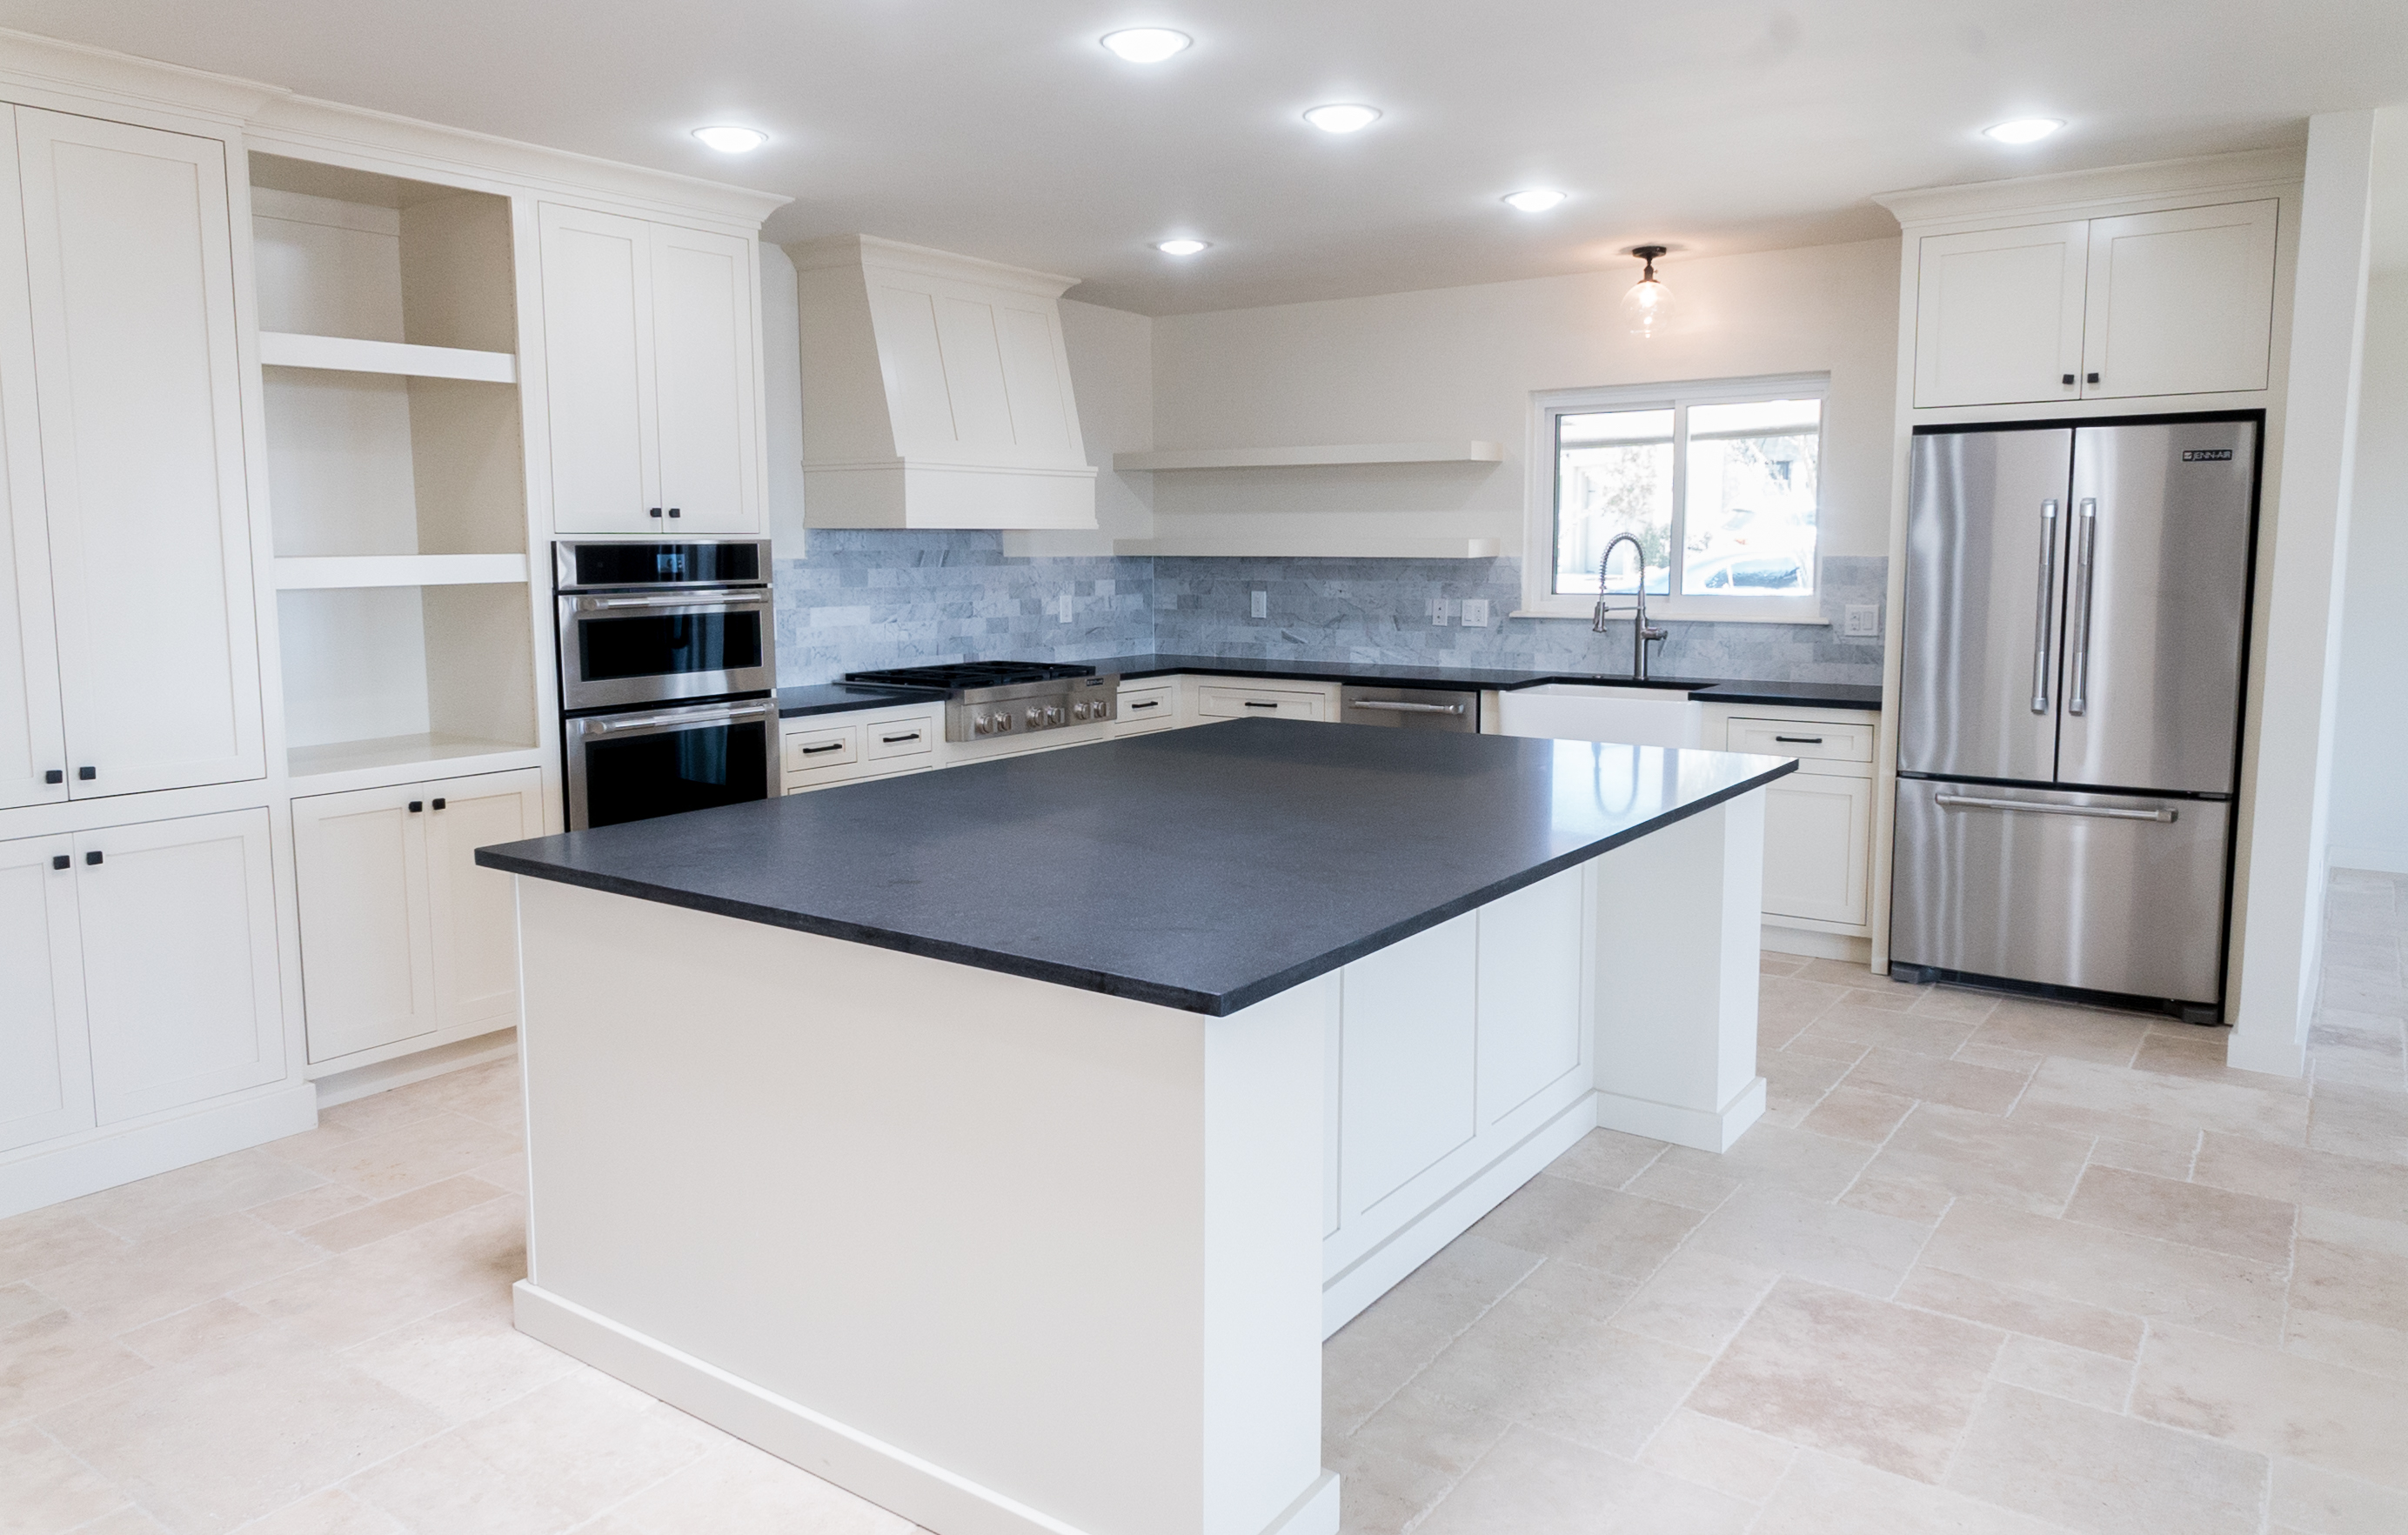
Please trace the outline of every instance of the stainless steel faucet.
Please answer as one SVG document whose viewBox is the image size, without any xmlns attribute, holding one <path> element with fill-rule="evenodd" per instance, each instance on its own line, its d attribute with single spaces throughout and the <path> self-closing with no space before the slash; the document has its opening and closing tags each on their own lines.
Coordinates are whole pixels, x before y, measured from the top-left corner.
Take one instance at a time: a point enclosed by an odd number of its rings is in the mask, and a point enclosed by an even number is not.
<svg viewBox="0 0 2408 1535">
<path fill-rule="evenodd" d="M 1646 569 L 1642 546 L 1635 536 L 1626 532 L 1610 540 L 1601 555 L 1599 566 L 1599 596 L 1592 621 L 1593 632 L 1605 633 L 1609 616 L 1626 611 L 1634 614 L 1634 651 L 1632 679 L 1641 683 L 1648 680 L 1647 642 L 1666 638 L 1668 631 L 1648 626 L 1645 597 Z M 1608 569 L 1614 547 L 1625 541 L 1631 544 L 1638 565 L 1635 605 L 1628 607 L 1609 607 L 1606 588 Z"/>
</svg>

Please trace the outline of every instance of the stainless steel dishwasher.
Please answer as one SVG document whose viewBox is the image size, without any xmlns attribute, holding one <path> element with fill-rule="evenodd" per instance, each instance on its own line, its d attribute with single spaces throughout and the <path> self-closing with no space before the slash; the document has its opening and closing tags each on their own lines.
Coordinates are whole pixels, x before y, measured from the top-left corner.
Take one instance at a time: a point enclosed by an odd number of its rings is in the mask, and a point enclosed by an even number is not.
<svg viewBox="0 0 2408 1535">
<path fill-rule="evenodd" d="M 1343 685 L 1340 691 L 1341 722 L 1410 729 L 1476 733 L 1479 729 L 1480 700 L 1478 692 L 1430 689 L 1421 688 Z"/>
</svg>

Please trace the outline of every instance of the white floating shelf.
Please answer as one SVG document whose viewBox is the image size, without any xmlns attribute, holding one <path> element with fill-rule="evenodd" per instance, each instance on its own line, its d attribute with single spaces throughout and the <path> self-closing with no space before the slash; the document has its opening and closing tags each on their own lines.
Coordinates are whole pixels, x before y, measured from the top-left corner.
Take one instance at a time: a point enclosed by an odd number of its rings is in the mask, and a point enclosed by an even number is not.
<svg viewBox="0 0 2408 1535">
<path fill-rule="evenodd" d="M 1503 448 L 1498 442 L 1455 441 L 1215 449 L 1181 449 L 1114 454 L 1114 468 L 1120 471 L 1149 471 L 1502 462 Z"/>
<path fill-rule="evenodd" d="M 410 586 L 442 586 L 523 583 L 529 578 L 527 556 L 516 554 L 400 555 L 278 558 L 274 562 L 275 586 L 280 590 Z"/>
<path fill-rule="evenodd" d="M 1495 559 L 1502 552 L 1498 539 L 1396 536 L 1301 535 L 1207 535 L 1114 540 L 1114 554 L 1127 556 L 1363 559 Z"/>
<path fill-rule="evenodd" d="M 260 358 L 264 365 L 507 383 L 517 382 L 514 354 L 422 346 L 303 334 L 261 332 L 259 338 Z"/>
</svg>

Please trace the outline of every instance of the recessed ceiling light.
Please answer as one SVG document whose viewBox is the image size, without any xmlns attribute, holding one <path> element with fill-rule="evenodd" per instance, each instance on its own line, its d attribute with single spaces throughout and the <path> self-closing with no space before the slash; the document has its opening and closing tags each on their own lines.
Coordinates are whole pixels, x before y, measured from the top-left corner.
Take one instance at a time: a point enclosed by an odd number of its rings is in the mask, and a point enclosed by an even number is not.
<svg viewBox="0 0 2408 1535">
<path fill-rule="evenodd" d="M 1999 142 L 2017 145 L 2034 142 L 2049 135 L 2064 126 L 2062 119 L 2032 118 L 2009 121 L 1995 124 L 1984 130 L 1985 135 Z"/>
<path fill-rule="evenodd" d="M 1304 120 L 1316 127 L 1332 134 L 1350 134 L 1367 127 L 1383 115 L 1378 108 L 1364 104 L 1327 104 L 1306 110 L 1303 114 Z"/>
<path fill-rule="evenodd" d="M 1162 62 L 1189 48 L 1194 40 L 1184 33 L 1162 28 L 1132 28 L 1109 34 L 1100 39 L 1101 45 L 1127 62 L 1145 64 Z"/>
<path fill-rule="evenodd" d="M 1541 213 L 1552 209 L 1566 200 L 1567 193 L 1559 190 L 1541 188 L 1521 190 L 1506 195 L 1500 200 L 1516 209 L 1527 213 Z"/>
<path fill-rule="evenodd" d="M 1185 256 L 1197 254 L 1209 248 L 1210 243 L 1199 239 L 1181 237 L 1155 242 L 1154 249 L 1164 254 L 1173 256 Z"/>
<path fill-rule="evenodd" d="M 710 125 L 693 130 L 693 136 L 712 149 L 733 154 L 748 152 L 760 147 L 767 141 L 767 135 L 752 128 L 731 125 Z"/>
</svg>

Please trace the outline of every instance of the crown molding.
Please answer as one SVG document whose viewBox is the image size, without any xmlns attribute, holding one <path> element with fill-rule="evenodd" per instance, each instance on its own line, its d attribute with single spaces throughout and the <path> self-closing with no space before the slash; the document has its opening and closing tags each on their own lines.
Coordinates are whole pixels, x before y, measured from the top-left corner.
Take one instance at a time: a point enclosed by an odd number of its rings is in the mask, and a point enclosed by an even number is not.
<svg viewBox="0 0 2408 1535">
<path fill-rule="evenodd" d="M 2304 172 L 2304 149 L 2277 149 L 2243 151 L 1878 193 L 1871 199 L 1886 208 L 1904 225 L 2006 214 L 2082 213 L 2095 207 L 2150 197 L 2271 189 L 2301 181 Z"/>
<path fill-rule="evenodd" d="M 228 124 L 240 123 L 289 91 L 265 83 L 197 70 L 10 29 L 0 29 L 0 82 L 197 116 Z"/>
</svg>

